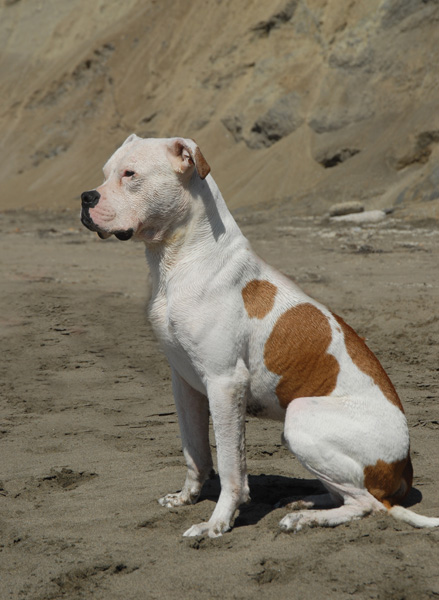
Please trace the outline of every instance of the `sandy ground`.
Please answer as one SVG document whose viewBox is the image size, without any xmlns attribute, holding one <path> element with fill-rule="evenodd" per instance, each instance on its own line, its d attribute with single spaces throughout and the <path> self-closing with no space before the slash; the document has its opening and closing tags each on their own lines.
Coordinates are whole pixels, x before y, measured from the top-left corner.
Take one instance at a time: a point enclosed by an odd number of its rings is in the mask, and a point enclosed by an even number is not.
<svg viewBox="0 0 439 600">
<path fill-rule="evenodd" d="M 185 472 L 167 365 L 145 316 L 149 285 L 141 243 L 101 241 L 80 225 L 77 213 L 12 212 L 3 214 L 0 223 L 2 352 L 0 530 L 0 596 L 2 600 L 41 600 L 186 598 L 197 599 L 346 598 L 413 599 L 439 597 L 439 531 L 415 530 L 382 514 L 333 529 L 308 529 L 292 535 L 279 533 L 277 525 L 286 510 L 274 507 L 279 498 L 320 488 L 280 444 L 281 424 L 251 419 L 248 423 L 248 457 L 252 502 L 238 513 L 233 530 L 219 539 L 182 539 L 181 534 L 192 524 L 210 517 L 218 491 L 218 480 L 208 481 L 198 505 L 174 510 L 159 507 L 157 497 L 180 488 Z M 438 377 L 439 229 L 431 223 L 416 224 L 389 219 L 380 225 L 358 227 L 334 225 L 316 218 L 294 220 L 282 208 L 236 215 L 256 250 L 341 315 L 365 337 L 390 374 L 403 399 L 411 429 L 415 481 L 409 504 L 423 514 L 439 516 Z"/>
</svg>

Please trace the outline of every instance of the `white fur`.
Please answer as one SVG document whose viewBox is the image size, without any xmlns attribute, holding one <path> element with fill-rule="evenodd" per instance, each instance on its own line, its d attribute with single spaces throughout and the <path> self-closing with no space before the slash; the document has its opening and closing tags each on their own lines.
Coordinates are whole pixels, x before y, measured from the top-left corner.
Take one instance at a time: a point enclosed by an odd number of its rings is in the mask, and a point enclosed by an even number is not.
<svg viewBox="0 0 439 600">
<path fill-rule="evenodd" d="M 299 505 L 310 508 L 330 502 L 335 509 L 290 513 L 279 524 L 283 530 L 298 530 L 304 525 L 335 525 L 384 508 L 364 487 L 364 466 L 375 464 L 378 459 L 390 462 L 405 458 L 410 446 L 405 414 L 387 400 L 375 382 L 354 364 L 346 348 L 341 328 L 328 310 L 310 298 L 293 283 L 256 256 L 231 215 L 211 175 L 201 179 L 197 172 L 198 146 L 191 140 L 146 140 L 131 135 L 104 166 L 105 181 L 98 189 L 100 200 L 89 212 L 96 229 L 104 238 L 115 232 L 133 229 L 135 239 L 144 241 L 153 284 L 149 315 L 155 332 L 171 365 L 173 388 L 178 414 L 184 455 L 188 468 L 186 480 L 180 492 L 166 495 L 158 501 L 167 508 L 195 502 L 212 467 L 208 435 L 209 410 L 213 423 L 217 447 L 221 492 L 217 505 L 209 521 L 192 526 L 184 535 L 218 536 L 230 529 L 237 506 L 249 499 L 245 454 L 245 415 L 247 407 L 257 407 L 262 416 L 285 420 L 284 440 L 306 468 L 323 482 L 330 494 Z M 286 412 L 280 405 L 275 391 L 280 377 L 266 368 L 264 361 L 264 346 L 278 318 L 287 310 L 304 302 L 313 304 L 327 316 L 333 337 L 328 351 L 341 365 L 336 387 L 329 397 L 299 398 L 290 403 Z M 253 279 L 267 280 L 278 288 L 273 309 L 263 318 L 250 318 L 243 303 L 242 290 Z M 417 515 L 397 506 L 390 513 L 416 526 L 438 525 L 438 521 Z"/>
</svg>

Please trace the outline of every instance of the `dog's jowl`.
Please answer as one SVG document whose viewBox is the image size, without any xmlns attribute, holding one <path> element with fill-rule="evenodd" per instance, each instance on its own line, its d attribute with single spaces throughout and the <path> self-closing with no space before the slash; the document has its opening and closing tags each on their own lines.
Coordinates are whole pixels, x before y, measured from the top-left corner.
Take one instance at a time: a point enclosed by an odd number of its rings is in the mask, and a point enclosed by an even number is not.
<svg viewBox="0 0 439 600">
<path fill-rule="evenodd" d="M 173 391 L 178 414 L 187 473 L 182 491 L 161 497 L 159 503 L 168 508 L 196 502 L 212 466 L 208 428 L 210 413 L 215 433 L 221 489 L 219 499 L 209 521 L 193 525 L 184 534 L 218 536 L 230 529 L 237 506 L 249 500 L 244 440 L 245 414 L 284 420 L 284 442 L 306 468 L 323 483 L 327 493 L 301 499 L 280 522 L 281 530 L 296 531 L 307 525 L 334 526 L 376 511 L 388 511 L 391 515 L 417 527 L 439 527 L 439 518 L 421 516 L 400 506 L 412 485 L 413 472 L 410 457 L 407 421 L 398 395 L 380 364 L 361 338 L 342 320 L 256 256 L 228 210 L 203 155 L 196 143 L 189 139 L 142 139 L 132 134 L 104 166 L 105 181 L 98 189 L 82 193 L 82 223 L 105 239 L 113 234 L 121 240 L 136 239 L 144 242 L 152 278 L 153 291 L 149 309 L 150 320 L 171 366 Z"/>
</svg>

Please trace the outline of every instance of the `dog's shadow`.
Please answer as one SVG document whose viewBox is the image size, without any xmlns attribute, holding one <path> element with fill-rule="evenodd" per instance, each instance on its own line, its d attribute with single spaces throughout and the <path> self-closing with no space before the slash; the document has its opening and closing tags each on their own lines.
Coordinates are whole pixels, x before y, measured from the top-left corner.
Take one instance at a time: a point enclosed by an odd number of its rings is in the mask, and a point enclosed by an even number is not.
<svg viewBox="0 0 439 600">
<path fill-rule="evenodd" d="M 282 476 L 260 474 L 262 475 L 249 475 L 249 480 L 251 500 L 248 504 L 240 506 L 239 513 L 234 522 L 234 528 L 256 524 L 272 511 L 282 506 L 284 502 L 293 498 L 298 500 L 312 494 L 322 494 L 327 491 L 318 479 L 308 479 L 290 478 Z M 220 491 L 220 477 L 216 474 L 204 484 L 199 501 L 208 500 L 217 501 Z M 403 503 L 404 507 L 410 507 L 422 501 L 422 493 L 416 488 L 412 488 Z"/>
</svg>

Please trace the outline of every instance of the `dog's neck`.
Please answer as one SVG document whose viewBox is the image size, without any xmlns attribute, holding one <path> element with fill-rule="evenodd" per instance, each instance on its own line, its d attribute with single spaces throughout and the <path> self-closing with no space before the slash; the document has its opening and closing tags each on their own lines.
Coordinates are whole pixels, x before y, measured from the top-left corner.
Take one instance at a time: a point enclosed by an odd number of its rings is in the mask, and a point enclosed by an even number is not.
<svg viewBox="0 0 439 600">
<path fill-rule="evenodd" d="M 195 176 L 186 193 L 190 195 L 188 212 L 179 222 L 169 229 L 161 240 L 152 242 L 145 240 L 146 254 L 152 276 L 153 290 L 165 289 L 177 263 L 179 269 L 200 268 L 200 263 L 204 260 L 213 267 L 216 260 L 229 254 L 223 250 L 229 248 L 233 239 L 233 246 L 248 243 L 228 209 L 222 196 L 213 178 L 209 175 L 204 181 Z"/>
</svg>

